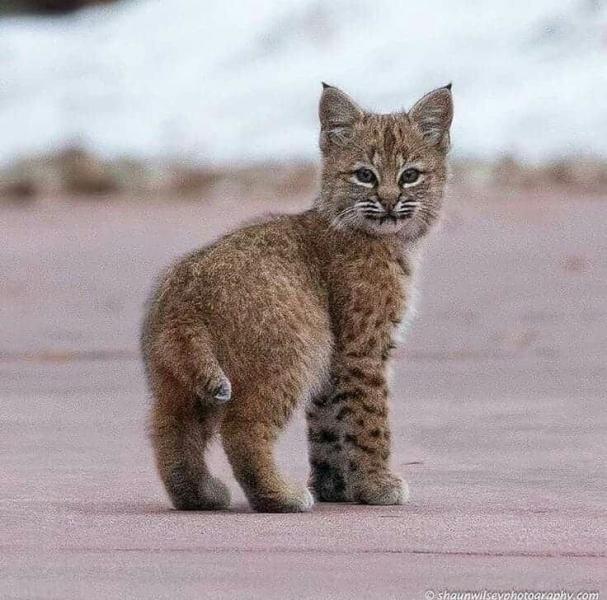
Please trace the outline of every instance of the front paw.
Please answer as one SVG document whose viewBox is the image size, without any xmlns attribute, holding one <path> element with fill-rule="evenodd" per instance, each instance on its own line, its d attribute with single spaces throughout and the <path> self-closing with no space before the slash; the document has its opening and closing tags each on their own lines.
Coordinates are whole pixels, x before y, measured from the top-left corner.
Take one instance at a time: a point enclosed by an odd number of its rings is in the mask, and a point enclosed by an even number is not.
<svg viewBox="0 0 607 600">
<path fill-rule="evenodd" d="M 359 479 L 352 484 L 352 490 L 353 500 L 362 504 L 377 505 L 402 505 L 409 499 L 409 492 L 407 484 L 399 477 L 386 471 L 385 473 L 361 475 Z"/>
</svg>

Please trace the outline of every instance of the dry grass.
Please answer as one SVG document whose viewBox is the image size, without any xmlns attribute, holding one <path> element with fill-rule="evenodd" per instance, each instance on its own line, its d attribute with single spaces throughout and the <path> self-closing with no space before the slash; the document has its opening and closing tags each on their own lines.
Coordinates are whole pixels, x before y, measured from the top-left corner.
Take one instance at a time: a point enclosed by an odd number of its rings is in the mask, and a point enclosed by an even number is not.
<svg viewBox="0 0 607 600">
<path fill-rule="evenodd" d="M 29 158 L 17 162 L 0 172 L 0 199 L 22 202 L 32 201 L 39 197 L 52 195 L 90 197 L 117 195 L 193 197 L 208 196 L 228 187 L 231 192 L 279 195 L 315 194 L 317 186 L 317 166 L 311 163 L 292 163 L 213 167 L 172 162 L 150 164 L 128 159 L 104 160 L 81 148 L 73 147 L 52 155 Z M 468 187 L 492 187 L 518 190 L 539 191 L 548 187 L 569 188 L 578 192 L 602 192 L 607 190 L 607 166 L 603 161 L 590 159 L 570 160 L 529 167 L 509 157 L 493 163 L 456 161 L 453 167 L 453 179 L 457 184 Z"/>
</svg>

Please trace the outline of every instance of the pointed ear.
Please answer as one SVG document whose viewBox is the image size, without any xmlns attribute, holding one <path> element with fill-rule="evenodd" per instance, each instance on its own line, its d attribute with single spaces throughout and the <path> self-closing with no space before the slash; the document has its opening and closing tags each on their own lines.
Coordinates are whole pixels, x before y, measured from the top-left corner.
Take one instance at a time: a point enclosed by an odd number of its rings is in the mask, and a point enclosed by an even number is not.
<svg viewBox="0 0 607 600">
<path fill-rule="evenodd" d="M 437 89 L 430 92 L 421 98 L 408 113 L 409 118 L 418 126 L 428 143 L 439 148 L 442 152 L 448 152 L 450 140 L 449 131 L 453 116 L 453 107 L 451 89 L 451 84 Z"/>
<path fill-rule="evenodd" d="M 321 127 L 320 142 L 320 146 L 323 151 L 327 148 L 330 143 L 334 143 L 338 145 L 343 145 L 349 138 L 353 125 L 363 117 L 363 111 L 350 97 L 337 88 L 329 85 L 323 82 L 323 90 L 319 105 L 319 116 Z"/>
</svg>

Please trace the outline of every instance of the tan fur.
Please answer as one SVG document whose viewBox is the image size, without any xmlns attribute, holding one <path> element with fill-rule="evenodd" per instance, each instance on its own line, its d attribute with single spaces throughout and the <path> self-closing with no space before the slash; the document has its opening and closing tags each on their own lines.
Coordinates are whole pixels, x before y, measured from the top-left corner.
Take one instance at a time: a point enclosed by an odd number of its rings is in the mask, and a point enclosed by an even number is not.
<svg viewBox="0 0 607 600">
<path fill-rule="evenodd" d="M 441 88 L 424 97 L 410 112 L 387 115 L 367 114 L 339 89 L 326 85 L 320 102 L 321 144 L 323 159 L 321 194 L 314 207 L 300 215 L 278 217 L 241 229 L 182 259 L 164 274 L 150 300 L 142 335 L 143 355 L 153 400 L 151 435 L 159 472 L 176 509 L 223 509 L 230 503 L 228 489 L 209 473 L 204 457 L 208 442 L 218 431 L 234 472 L 254 509 L 261 511 L 309 511 L 313 500 L 306 488 L 295 486 L 284 480 L 274 463 L 273 446 L 296 405 L 307 402 L 311 467 L 310 486 L 317 500 L 391 504 L 403 503 L 408 495 L 405 484 L 389 470 L 390 446 L 386 368 L 395 332 L 409 305 L 417 242 L 438 217 L 446 178 L 446 156 L 451 115 L 451 88 Z M 404 188 L 396 181 L 400 169 L 413 162 L 425 172 L 420 184 Z M 413 202 L 406 217 L 374 219 L 364 213 L 372 202 L 375 211 L 397 211 L 399 199 Z M 372 188 L 352 181 L 360 163 L 369 164 L 381 177 Z"/>
</svg>

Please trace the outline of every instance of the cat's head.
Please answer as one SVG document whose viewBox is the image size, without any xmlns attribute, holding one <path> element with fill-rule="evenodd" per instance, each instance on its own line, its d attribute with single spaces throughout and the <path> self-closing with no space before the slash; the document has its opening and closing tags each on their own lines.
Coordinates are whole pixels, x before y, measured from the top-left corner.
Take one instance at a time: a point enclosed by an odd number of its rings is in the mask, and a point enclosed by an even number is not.
<svg viewBox="0 0 607 600">
<path fill-rule="evenodd" d="M 319 208 L 329 216 L 334 227 L 340 229 L 361 229 L 375 235 L 399 233 L 404 239 L 414 240 L 425 234 L 438 217 L 447 176 L 447 155 L 450 141 L 449 133 L 453 112 L 451 85 L 439 88 L 422 97 L 409 112 L 382 114 L 366 112 L 338 88 L 324 84 L 319 107 L 321 129 L 320 140 L 323 161 L 322 172 L 322 185 Z"/>
</svg>

